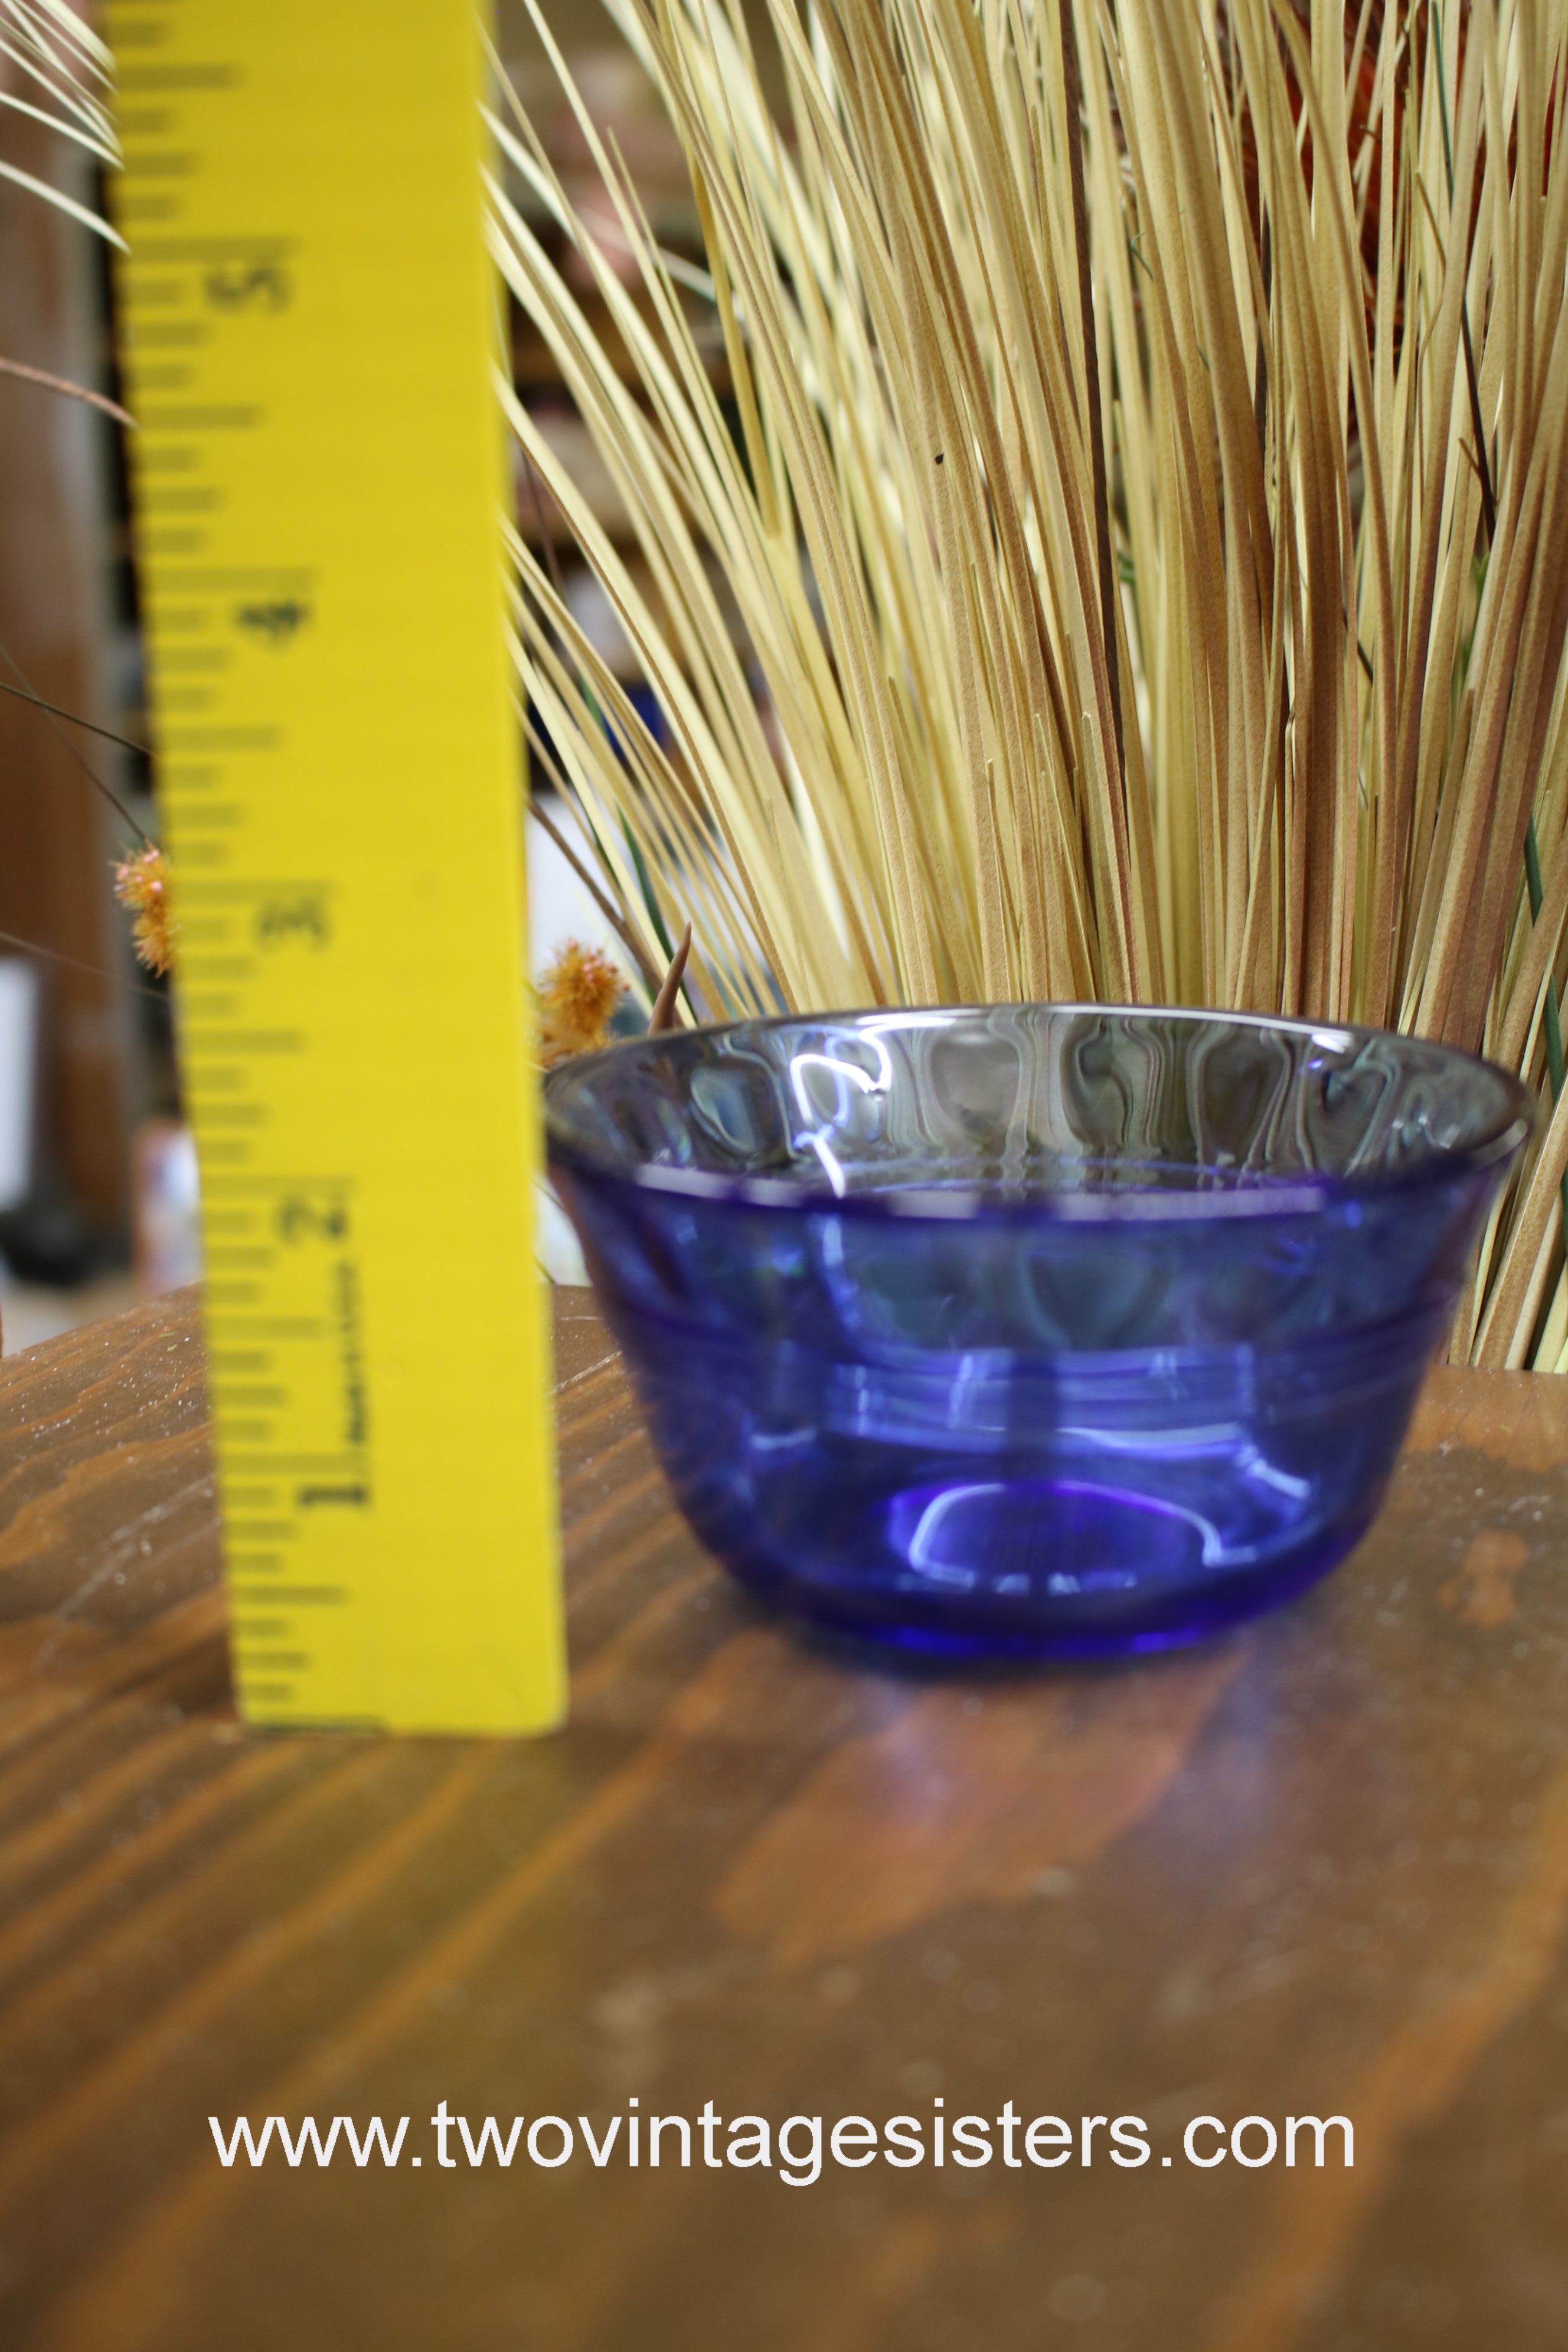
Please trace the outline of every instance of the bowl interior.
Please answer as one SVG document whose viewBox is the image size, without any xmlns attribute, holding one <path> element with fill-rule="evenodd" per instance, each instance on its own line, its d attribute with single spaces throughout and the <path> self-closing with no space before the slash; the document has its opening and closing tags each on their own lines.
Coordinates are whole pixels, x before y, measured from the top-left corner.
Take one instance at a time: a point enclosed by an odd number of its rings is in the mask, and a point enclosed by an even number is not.
<svg viewBox="0 0 1568 2352">
<path fill-rule="evenodd" d="M 916 1189 L 980 1192 L 990 1200 L 1121 1191 L 1221 1192 L 1300 1186 L 1304 1178 L 1373 1189 L 1505 1160 L 1529 1129 L 1531 1101 L 1517 1079 L 1452 1048 L 1373 1031 L 1212 1013 L 1038 1005 L 868 1012 L 754 1022 L 646 1039 L 558 1069 L 546 1088 L 551 1148 L 609 1175 L 656 1181 L 746 1179 L 833 1197 Z"/>
</svg>

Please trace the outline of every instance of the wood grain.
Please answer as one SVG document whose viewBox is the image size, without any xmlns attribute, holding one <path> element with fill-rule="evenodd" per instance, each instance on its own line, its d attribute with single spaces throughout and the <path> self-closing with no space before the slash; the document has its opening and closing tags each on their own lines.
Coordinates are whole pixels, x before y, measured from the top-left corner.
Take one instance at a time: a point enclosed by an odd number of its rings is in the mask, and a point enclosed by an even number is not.
<svg viewBox="0 0 1568 2352">
<path fill-rule="evenodd" d="M 668 1504 L 615 1352 L 584 1297 L 562 1295 L 556 1353 L 574 1696 L 570 1729 L 536 1745 L 247 1734 L 230 1706 L 195 1299 L 184 1295 L 0 1364 L 0 2342 L 41 2352 L 324 2352 L 659 2351 L 1000 2352 L 1069 2344 L 1098 2352 L 1558 2351 L 1568 2336 L 1568 1384 L 1521 1374 L 1436 1373 L 1379 1527 L 1316 1594 L 1228 1642 L 1133 1668 L 923 1676 L 764 1617 L 707 1561 Z M 683 2114 L 930 2116 L 947 2113 L 1143 2116 L 1153 2155 L 1144 2169 L 1086 2168 L 836 2172 L 793 2190 L 774 2172 L 607 2167 L 437 2168 L 428 2119 L 441 2098 L 468 2117 Z M 406 2115 L 423 2169 L 217 2165 L 206 2117 Z M 1354 2171 L 1186 2166 L 1181 2130 L 1197 2114 L 1352 2116 Z"/>
</svg>

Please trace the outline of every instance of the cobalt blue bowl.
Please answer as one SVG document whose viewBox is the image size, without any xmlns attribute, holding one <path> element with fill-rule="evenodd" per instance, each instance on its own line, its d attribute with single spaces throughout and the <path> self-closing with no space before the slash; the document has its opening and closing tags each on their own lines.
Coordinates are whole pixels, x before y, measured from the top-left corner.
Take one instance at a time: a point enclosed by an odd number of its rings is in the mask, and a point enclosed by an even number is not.
<svg viewBox="0 0 1568 2352">
<path fill-rule="evenodd" d="M 748 1585 L 790 1611 L 894 1643 L 945 1654 L 1096 1654 L 1194 1640 L 1300 1591 L 1352 1548 L 1377 1510 L 1429 1360 L 1447 1335 L 1479 1223 L 1531 1129 L 1531 1098 L 1512 1076 L 1452 1049 L 1373 1031 L 1199 1012 L 1015 1005 L 793 1017 L 646 1038 L 556 1069 L 545 1089 L 551 1167 L 680 1506 L 702 1541 Z"/>
</svg>

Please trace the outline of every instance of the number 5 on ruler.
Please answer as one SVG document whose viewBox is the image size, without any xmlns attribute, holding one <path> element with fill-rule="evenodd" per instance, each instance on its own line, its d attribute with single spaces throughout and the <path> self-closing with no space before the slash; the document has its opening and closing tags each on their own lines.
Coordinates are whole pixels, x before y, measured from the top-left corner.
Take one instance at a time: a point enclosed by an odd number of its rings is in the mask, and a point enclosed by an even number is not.
<svg viewBox="0 0 1568 2352">
<path fill-rule="evenodd" d="M 479 37 L 468 0 L 117 0 L 108 27 L 119 58 L 126 168 L 116 209 L 131 251 L 121 278 L 142 590 L 165 830 L 174 866 L 179 1039 L 202 1166 L 209 1346 L 239 1699 L 256 1723 L 355 1722 L 416 1731 L 523 1731 L 558 1719 L 563 1687 L 544 1302 L 529 1232 L 536 1111 L 524 1010 L 518 755 L 503 640 L 498 516 L 505 478 L 490 383 L 496 318 L 480 226 Z"/>
</svg>

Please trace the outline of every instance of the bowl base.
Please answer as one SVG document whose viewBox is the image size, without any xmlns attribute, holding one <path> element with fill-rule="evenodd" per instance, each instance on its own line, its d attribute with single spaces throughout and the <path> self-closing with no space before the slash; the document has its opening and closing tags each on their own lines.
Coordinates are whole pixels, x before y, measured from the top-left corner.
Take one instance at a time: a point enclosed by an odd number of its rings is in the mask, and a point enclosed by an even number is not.
<svg viewBox="0 0 1568 2352">
<path fill-rule="evenodd" d="M 1199 1534 L 1179 1512 L 1141 1496 L 1061 1481 L 1030 1480 L 898 1496 L 885 1517 L 894 1528 L 923 1529 L 929 1547 L 943 1538 L 945 1576 L 933 1579 L 930 1567 L 857 1592 L 850 1579 L 822 1582 L 730 1549 L 724 1563 L 749 1590 L 787 1613 L 903 1654 L 951 1660 L 1111 1658 L 1184 1647 L 1225 1633 L 1297 1597 L 1321 1580 L 1359 1542 L 1375 1512 L 1364 1507 L 1281 1559 L 1216 1573 L 1203 1573 Z M 962 1535 L 971 1561 L 967 1569 L 953 1559 Z"/>
<path fill-rule="evenodd" d="M 705 1545 L 756 1591 L 791 1612 L 904 1648 L 970 1656 L 1104 1656 L 1198 1640 L 1292 1596 L 1331 1568 L 1361 1536 L 1382 1500 L 1436 1331 L 1432 1311 L 1272 1354 L 1243 1349 L 1030 1362 L 984 1356 L 854 1364 L 786 1347 L 650 1349 L 647 1327 L 625 1333 L 656 1444 L 682 1509 Z"/>
</svg>

